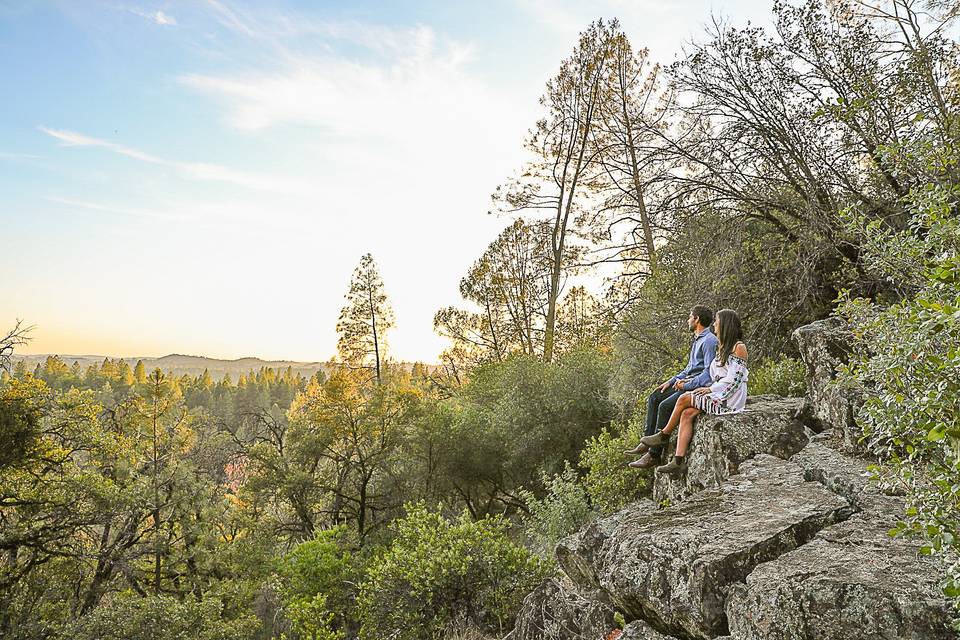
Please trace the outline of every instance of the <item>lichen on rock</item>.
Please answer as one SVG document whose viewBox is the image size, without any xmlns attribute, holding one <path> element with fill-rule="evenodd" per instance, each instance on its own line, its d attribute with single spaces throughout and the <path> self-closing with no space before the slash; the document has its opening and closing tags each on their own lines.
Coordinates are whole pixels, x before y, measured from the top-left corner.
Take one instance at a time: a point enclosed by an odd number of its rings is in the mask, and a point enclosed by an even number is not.
<svg viewBox="0 0 960 640">
<path fill-rule="evenodd" d="M 749 399 L 745 412 L 723 416 L 700 415 L 695 424 L 695 434 L 687 453 L 687 469 L 677 478 L 655 474 L 653 486 L 654 502 L 668 501 L 673 504 L 704 489 L 715 488 L 728 478 L 738 472 L 741 464 L 761 453 L 787 458 L 803 448 L 808 440 L 804 424 L 797 418 L 804 401 L 799 398 L 783 398 L 772 396 L 757 396 Z M 676 431 L 665 451 L 668 458 L 676 449 Z"/>
<path fill-rule="evenodd" d="M 846 518 L 852 511 L 848 503 L 817 483 L 805 482 L 800 466 L 765 454 L 741 466 L 741 473 L 732 477 L 721 488 L 700 492 L 678 506 L 660 510 L 626 510 L 613 519 L 585 527 L 574 544 L 563 543 L 565 554 L 557 554 L 561 566 L 571 577 L 589 575 L 608 595 L 616 607 L 630 617 L 646 620 L 662 631 L 690 638 L 710 638 L 727 632 L 724 604 L 729 585 L 744 579 L 755 567 L 803 544 L 822 528 Z"/>
</svg>

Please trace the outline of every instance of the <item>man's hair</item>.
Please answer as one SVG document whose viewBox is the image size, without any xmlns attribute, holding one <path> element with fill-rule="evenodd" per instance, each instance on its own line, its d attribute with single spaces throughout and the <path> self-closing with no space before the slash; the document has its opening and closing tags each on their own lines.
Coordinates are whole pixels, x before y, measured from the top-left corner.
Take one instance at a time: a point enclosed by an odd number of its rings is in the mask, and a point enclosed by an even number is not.
<svg viewBox="0 0 960 640">
<path fill-rule="evenodd" d="M 714 312 L 709 308 L 702 305 L 696 305 L 691 310 L 691 315 L 699 319 L 700 324 L 705 327 L 709 327 L 712 325 L 714 318 Z"/>
</svg>

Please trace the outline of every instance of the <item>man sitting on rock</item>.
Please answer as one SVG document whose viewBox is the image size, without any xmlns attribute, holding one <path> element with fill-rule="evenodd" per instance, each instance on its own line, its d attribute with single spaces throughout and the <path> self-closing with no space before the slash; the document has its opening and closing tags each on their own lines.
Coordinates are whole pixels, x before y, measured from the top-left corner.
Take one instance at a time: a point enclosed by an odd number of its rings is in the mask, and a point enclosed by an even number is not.
<svg viewBox="0 0 960 640">
<path fill-rule="evenodd" d="M 718 340 L 710 328 L 713 321 L 713 313 L 711 309 L 698 304 L 691 310 L 688 320 L 688 327 L 694 334 L 687 365 L 680 373 L 658 387 L 648 398 L 645 432 L 646 437 L 659 432 L 667 423 L 679 397 L 686 391 L 709 385 L 711 381 L 709 371 L 717 349 Z M 641 443 L 635 448 L 625 451 L 625 455 L 643 455 L 640 459 L 630 462 L 628 466 L 639 469 L 647 469 L 661 464 L 662 446 L 650 448 Z"/>
</svg>

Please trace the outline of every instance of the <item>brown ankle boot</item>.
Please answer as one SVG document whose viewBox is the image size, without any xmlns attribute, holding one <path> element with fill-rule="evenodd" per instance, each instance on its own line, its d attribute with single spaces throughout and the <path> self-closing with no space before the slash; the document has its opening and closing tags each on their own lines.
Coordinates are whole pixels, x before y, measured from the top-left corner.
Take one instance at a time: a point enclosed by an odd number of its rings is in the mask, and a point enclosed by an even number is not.
<svg viewBox="0 0 960 640">
<path fill-rule="evenodd" d="M 656 472 L 673 477 L 678 475 L 686 470 L 687 462 L 685 457 L 679 462 L 675 456 L 671 461 L 671 462 L 663 466 L 657 467 Z"/>
<path fill-rule="evenodd" d="M 649 447 L 641 443 L 635 447 L 631 449 L 625 450 L 623 452 L 624 455 L 629 456 L 642 455 L 648 451 Z"/>
<path fill-rule="evenodd" d="M 641 438 L 640 443 L 648 447 L 654 447 L 666 444 L 669 440 L 669 436 L 662 433 L 663 431 Z"/>
<path fill-rule="evenodd" d="M 637 469 L 648 469 L 660 464 L 661 460 L 659 456 L 654 456 L 651 452 L 647 452 L 643 457 L 638 460 L 628 463 L 629 467 Z"/>
</svg>

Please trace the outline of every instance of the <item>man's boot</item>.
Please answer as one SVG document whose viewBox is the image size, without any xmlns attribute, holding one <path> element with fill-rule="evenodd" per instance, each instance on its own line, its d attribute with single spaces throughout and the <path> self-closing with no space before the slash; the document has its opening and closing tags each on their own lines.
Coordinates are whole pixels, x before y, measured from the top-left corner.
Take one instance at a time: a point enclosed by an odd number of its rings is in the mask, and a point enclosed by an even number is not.
<svg viewBox="0 0 960 640">
<path fill-rule="evenodd" d="M 642 442 L 632 449 L 624 450 L 623 454 L 627 456 L 631 456 L 642 455 L 648 451 L 649 447 Z"/>
<path fill-rule="evenodd" d="M 664 445 L 669 442 L 669 435 L 663 434 L 661 430 L 649 436 L 642 437 L 640 441 L 641 444 L 651 448 Z"/>
<path fill-rule="evenodd" d="M 648 469 L 660 464 L 661 460 L 659 456 L 654 456 L 651 452 L 647 452 L 643 457 L 638 460 L 628 463 L 629 467 L 637 469 Z"/>
</svg>

